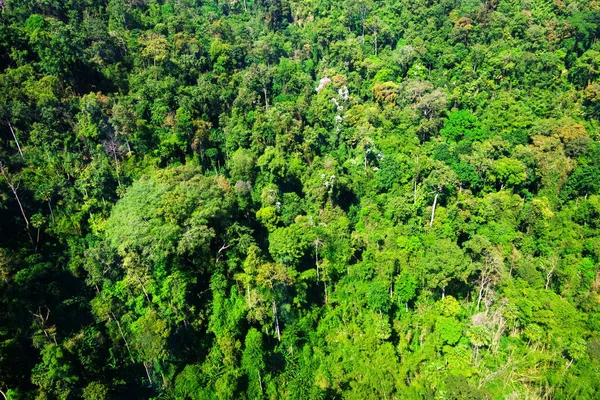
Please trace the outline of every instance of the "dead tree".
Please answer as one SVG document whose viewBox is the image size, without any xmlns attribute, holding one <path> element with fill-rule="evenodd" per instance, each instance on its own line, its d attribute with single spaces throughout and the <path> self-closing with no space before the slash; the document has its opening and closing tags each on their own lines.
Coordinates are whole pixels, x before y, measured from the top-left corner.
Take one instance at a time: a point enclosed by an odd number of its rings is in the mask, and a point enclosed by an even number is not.
<svg viewBox="0 0 600 400">
<path fill-rule="evenodd" d="M 46 310 L 45 315 L 42 311 L 40 306 L 37 313 L 30 311 L 30 312 L 35 319 L 37 323 L 39 329 L 43 332 L 47 339 L 52 341 L 57 344 L 55 333 L 53 331 L 53 327 L 49 326 L 48 322 L 50 313 L 49 307 L 45 307 Z"/>
</svg>

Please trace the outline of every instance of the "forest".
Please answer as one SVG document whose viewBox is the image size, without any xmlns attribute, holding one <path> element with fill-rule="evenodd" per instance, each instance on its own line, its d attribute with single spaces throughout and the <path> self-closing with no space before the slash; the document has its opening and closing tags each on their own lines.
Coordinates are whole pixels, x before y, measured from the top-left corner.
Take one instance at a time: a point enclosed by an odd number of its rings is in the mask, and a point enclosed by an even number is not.
<svg viewBox="0 0 600 400">
<path fill-rule="evenodd" d="M 600 399 L 600 4 L 595 0 L 0 0 L 0 400 L 208 399 Z"/>
</svg>

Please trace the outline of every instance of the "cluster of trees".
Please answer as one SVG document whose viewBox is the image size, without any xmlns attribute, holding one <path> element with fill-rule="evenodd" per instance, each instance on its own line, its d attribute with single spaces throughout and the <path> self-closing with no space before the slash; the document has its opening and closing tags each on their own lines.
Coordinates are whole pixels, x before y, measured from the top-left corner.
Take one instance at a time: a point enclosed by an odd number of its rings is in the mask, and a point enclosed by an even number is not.
<svg viewBox="0 0 600 400">
<path fill-rule="evenodd" d="M 0 394 L 7 399 L 106 399 L 161 398 L 184 399 L 371 399 L 597 398 L 600 391 L 600 48 L 600 3 L 590 0 L 386 1 L 218 0 L 0 0 Z"/>
</svg>

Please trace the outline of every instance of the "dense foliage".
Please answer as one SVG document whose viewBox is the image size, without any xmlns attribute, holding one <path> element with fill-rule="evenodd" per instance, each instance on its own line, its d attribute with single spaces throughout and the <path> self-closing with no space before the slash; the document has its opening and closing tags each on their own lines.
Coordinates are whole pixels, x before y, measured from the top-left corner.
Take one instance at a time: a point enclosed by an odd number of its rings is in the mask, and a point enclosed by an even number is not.
<svg viewBox="0 0 600 400">
<path fill-rule="evenodd" d="M 7 399 L 278 399 L 493 399 L 590 399 L 600 397 L 600 70 L 600 3 L 594 0 L 391 0 L 379 2 L 368 0 L 0 0 L 0 392 Z"/>
</svg>

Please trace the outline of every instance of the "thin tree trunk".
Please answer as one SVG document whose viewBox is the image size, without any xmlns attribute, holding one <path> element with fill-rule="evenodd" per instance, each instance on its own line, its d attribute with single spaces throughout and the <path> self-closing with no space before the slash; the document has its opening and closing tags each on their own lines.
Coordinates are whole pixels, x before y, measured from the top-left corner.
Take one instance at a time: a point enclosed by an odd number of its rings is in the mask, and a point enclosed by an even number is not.
<svg viewBox="0 0 600 400">
<path fill-rule="evenodd" d="M 413 204 L 416 204 L 417 196 L 417 183 L 419 174 L 418 171 L 415 171 L 414 183 L 413 188 Z M 416 164 L 418 164 L 419 160 L 419 159 L 418 155 L 416 159 Z"/>
<path fill-rule="evenodd" d="M 3 175 L 12 192 L 16 199 L 18 204 L 27 229 L 29 228 L 29 222 L 24 210 L 21 202 L 17 192 L 17 188 L 14 185 L 9 179 L 5 171 L 4 167 L 0 162 L 0 171 Z"/>
<path fill-rule="evenodd" d="M 317 283 L 319 282 L 320 278 L 319 269 L 318 250 L 318 238 L 315 242 L 315 257 L 317 276 Z"/>
<path fill-rule="evenodd" d="M 29 221 L 27 217 L 17 192 L 17 188 L 9 179 L 4 167 L 4 163 L 0 162 L 0 171 L 4 177 L 16 200 L 19 206 L 21 213 L 26 225 L 26 230 L 30 240 L 33 247 L 34 245 L 33 240 L 29 231 Z"/>
<path fill-rule="evenodd" d="M 14 139 L 21 157 L 22 158 L 24 158 L 23 155 L 21 148 L 19 143 L 15 132 L 10 122 L 11 121 L 7 121 L 9 127 Z"/>
<path fill-rule="evenodd" d="M 547 270 L 546 268 L 546 279 L 545 290 L 548 290 L 549 285 L 553 276 L 553 274 L 556 268 L 556 262 L 553 258 L 548 261 L 549 265 Z"/>
<path fill-rule="evenodd" d="M 262 394 L 263 392 L 262 381 L 260 373 L 260 371 L 257 371 L 258 373 L 259 384 L 261 392 Z"/>
<path fill-rule="evenodd" d="M 159 369 L 161 377 L 163 381 L 163 388 L 166 388 L 169 384 L 169 383 L 164 374 L 162 371 L 162 367 L 161 369 L 160 364 L 159 362 Z"/>
<path fill-rule="evenodd" d="M 263 87 L 264 98 L 265 102 L 265 109 L 267 113 L 269 109 L 269 108 L 267 96 L 267 92 L 266 87 Z"/>
<path fill-rule="evenodd" d="M 545 290 L 548 290 L 549 284 L 551 280 L 552 276 L 552 271 L 547 274 L 547 275 L 545 287 Z"/>
<path fill-rule="evenodd" d="M 117 325 L 118 329 L 128 351 L 128 353 L 132 362 L 133 364 L 134 362 L 133 356 L 132 354 L 127 340 L 125 337 L 119 321 L 116 317 L 112 311 L 110 311 L 110 313 L 112 317 L 115 321 Z"/>
<path fill-rule="evenodd" d="M 274 299 L 273 299 L 272 303 L 273 309 L 274 318 L 275 322 L 275 330 L 277 334 L 279 342 L 281 342 L 280 330 L 278 318 L 276 303 Z"/>
<path fill-rule="evenodd" d="M 416 175 L 415 174 L 413 189 L 413 204 L 416 204 L 417 194 L 417 180 L 418 176 Z"/>
<path fill-rule="evenodd" d="M 482 275 L 482 279 L 480 287 L 478 299 L 477 306 L 477 311 L 479 311 L 480 304 L 483 297 L 484 287 L 485 289 L 485 283 L 486 281 Z"/>
<path fill-rule="evenodd" d="M 439 192 L 436 192 L 436 195 L 435 195 L 433 204 L 431 217 L 430 224 L 430 228 L 432 227 L 434 220 L 435 212 L 438 198 L 439 194 Z"/>
<path fill-rule="evenodd" d="M 50 200 L 48 200 L 48 206 L 49 208 L 52 221 L 54 221 L 54 218 L 53 209 L 52 209 Z"/>
<path fill-rule="evenodd" d="M 118 186 L 121 187 L 120 175 L 119 170 L 119 165 L 116 153 L 116 151 L 113 151 L 113 155 L 115 160 L 116 167 L 116 171 L 118 183 Z"/>
<path fill-rule="evenodd" d="M 146 373 L 150 383 L 152 384 L 152 380 L 146 363 L 147 362 L 143 362 L 143 365 L 145 369 Z"/>
<path fill-rule="evenodd" d="M 362 33 L 362 43 L 364 46 L 365 40 L 365 18 L 363 17 L 361 17 Z"/>
<path fill-rule="evenodd" d="M 138 276 L 138 281 L 145 296 L 145 297 L 149 304 L 151 304 L 149 297 L 144 285 L 139 277 Z"/>
</svg>

